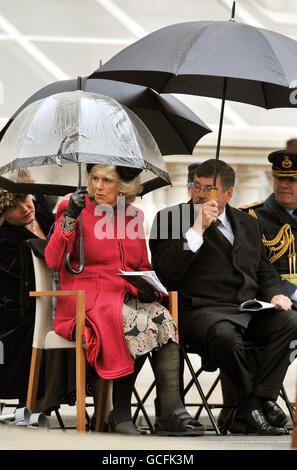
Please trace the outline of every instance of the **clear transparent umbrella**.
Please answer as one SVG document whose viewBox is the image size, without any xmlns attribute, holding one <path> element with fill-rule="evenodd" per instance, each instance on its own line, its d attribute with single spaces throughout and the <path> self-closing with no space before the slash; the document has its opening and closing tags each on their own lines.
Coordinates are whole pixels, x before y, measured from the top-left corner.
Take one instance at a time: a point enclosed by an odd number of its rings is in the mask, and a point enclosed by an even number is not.
<svg viewBox="0 0 297 470">
<path fill-rule="evenodd" d="M 113 99 L 102 95 L 77 90 L 72 92 L 59 93 L 37 101 L 29 105 L 20 112 L 6 131 L 0 144 L 0 185 L 8 190 L 21 193 L 65 194 L 85 186 L 87 178 L 86 164 L 109 164 L 142 169 L 141 177 L 144 188 L 142 194 L 170 183 L 170 179 L 162 156 L 154 139 L 142 121 L 132 112 Z M 70 253 L 65 254 L 65 265 L 70 273 L 79 274 L 84 268 L 84 246 L 81 218 L 79 243 L 80 249 L 80 267 L 75 271 L 70 264 Z M 34 181 L 21 181 L 24 170 L 30 168 L 30 176 Z"/>
<path fill-rule="evenodd" d="M 141 178 L 143 185 L 142 195 L 154 189 L 171 183 L 164 160 L 154 139 L 142 121 L 133 112 L 107 96 L 77 90 L 53 95 L 30 104 L 19 113 L 6 131 L 0 144 L 0 182 L 1 186 L 14 192 L 28 192 L 61 195 L 67 194 L 78 186 L 85 186 L 87 177 L 86 164 L 91 163 L 118 165 L 142 169 Z M 28 182 L 20 183 L 19 170 L 29 167 L 34 183 L 33 187 Z M 79 178 L 77 171 L 79 167 Z"/>
</svg>

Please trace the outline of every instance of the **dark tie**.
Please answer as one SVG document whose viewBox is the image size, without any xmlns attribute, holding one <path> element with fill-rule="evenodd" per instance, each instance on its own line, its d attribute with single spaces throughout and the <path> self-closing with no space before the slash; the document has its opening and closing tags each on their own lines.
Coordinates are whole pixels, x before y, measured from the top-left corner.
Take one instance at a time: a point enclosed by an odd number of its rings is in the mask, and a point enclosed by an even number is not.
<svg viewBox="0 0 297 470">
<path fill-rule="evenodd" d="M 221 221 L 222 220 L 217 219 L 217 220 L 212 223 L 212 224 L 217 235 L 224 244 L 226 248 L 227 246 L 229 250 L 231 246 L 232 248 L 232 245 L 228 239 L 221 231 L 219 228 L 220 225 L 224 226 L 223 225 Z"/>
</svg>

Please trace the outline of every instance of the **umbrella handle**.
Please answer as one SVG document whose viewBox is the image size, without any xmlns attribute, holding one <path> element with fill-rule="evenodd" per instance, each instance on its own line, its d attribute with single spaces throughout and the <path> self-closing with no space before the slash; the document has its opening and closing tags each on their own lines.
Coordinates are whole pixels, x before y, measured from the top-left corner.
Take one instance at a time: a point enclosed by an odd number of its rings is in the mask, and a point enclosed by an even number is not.
<svg viewBox="0 0 297 470">
<path fill-rule="evenodd" d="M 78 269 L 76 270 L 72 268 L 70 262 L 70 258 L 71 254 L 70 253 L 66 253 L 64 257 L 64 262 L 66 270 L 71 274 L 79 274 L 83 271 L 84 267 L 84 243 L 82 231 L 82 214 L 80 214 L 80 226 L 79 247 L 79 255 L 80 265 Z"/>
<path fill-rule="evenodd" d="M 213 186 L 212 185 L 210 192 L 210 200 L 216 200 L 217 198 L 217 187 Z"/>
<path fill-rule="evenodd" d="M 71 274 L 79 274 L 83 271 L 84 267 L 84 264 L 80 264 L 79 268 L 76 270 L 71 267 L 70 260 L 70 253 L 66 253 L 64 259 L 64 263 L 67 271 Z"/>
</svg>

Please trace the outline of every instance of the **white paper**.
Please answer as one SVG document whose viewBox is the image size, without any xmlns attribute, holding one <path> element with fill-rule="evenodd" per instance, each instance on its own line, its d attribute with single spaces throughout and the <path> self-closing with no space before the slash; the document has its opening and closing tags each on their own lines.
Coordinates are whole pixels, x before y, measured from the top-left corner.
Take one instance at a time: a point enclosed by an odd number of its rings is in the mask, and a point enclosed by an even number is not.
<svg viewBox="0 0 297 470">
<path fill-rule="evenodd" d="M 165 294 L 168 295 L 168 292 L 157 276 L 155 272 L 156 271 L 131 271 L 133 272 L 120 270 L 121 272 L 117 274 L 121 276 L 124 278 L 129 282 L 139 288 L 141 288 L 140 282 L 143 280 L 149 283 L 154 286 L 157 291 Z"/>
<path fill-rule="evenodd" d="M 259 311 L 264 309 L 268 309 L 275 308 L 275 305 L 271 303 L 269 303 L 255 299 L 251 299 L 242 303 L 239 308 L 240 311 Z"/>
</svg>

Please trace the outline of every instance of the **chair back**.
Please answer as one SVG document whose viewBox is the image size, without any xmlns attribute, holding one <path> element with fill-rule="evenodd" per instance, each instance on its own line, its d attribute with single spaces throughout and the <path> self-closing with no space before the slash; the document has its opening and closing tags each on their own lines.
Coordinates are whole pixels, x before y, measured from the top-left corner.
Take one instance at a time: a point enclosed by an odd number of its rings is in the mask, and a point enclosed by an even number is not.
<svg viewBox="0 0 297 470">
<path fill-rule="evenodd" d="M 52 321 L 53 304 L 52 297 L 45 296 L 36 297 L 35 320 L 35 325 L 34 329 L 33 342 L 32 346 L 39 349 L 45 349 L 45 339 L 48 332 L 53 330 Z M 37 257 L 31 249 L 35 278 L 35 287 L 36 291 L 49 291 L 53 290 L 53 272 L 46 266 L 45 260 Z"/>
</svg>

